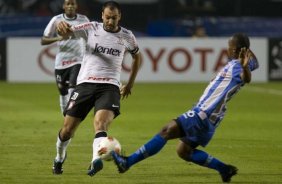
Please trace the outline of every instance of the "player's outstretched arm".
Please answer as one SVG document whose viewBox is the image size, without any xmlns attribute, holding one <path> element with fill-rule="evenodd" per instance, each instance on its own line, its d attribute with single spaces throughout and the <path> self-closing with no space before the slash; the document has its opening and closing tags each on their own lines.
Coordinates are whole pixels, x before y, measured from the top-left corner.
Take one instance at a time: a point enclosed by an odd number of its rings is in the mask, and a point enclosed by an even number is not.
<svg viewBox="0 0 282 184">
<path fill-rule="evenodd" d="M 259 68 L 259 63 L 256 56 L 255 55 L 252 51 L 253 50 L 249 50 L 250 52 L 250 59 L 248 65 L 249 65 L 249 69 L 252 71 L 253 71 Z"/>
<path fill-rule="evenodd" d="M 122 99 L 126 98 L 131 94 L 131 90 L 134 84 L 135 79 L 137 75 L 140 65 L 141 61 L 141 56 L 140 52 L 139 52 L 134 55 L 133 56 L 133 60 L 132 67 L 128 82 L 127 84 L 122 86 L 120 90 L 120 91 L 122 98 Z"/>
<path fill-rule="evenodd" d="M 51 44 L 55 42 L 64 40 L 69 39 L 69 38 L 72 34 L 72 32 L 70 28 L 70 25 L 68 23 L 64 22 L 60 22 L 56 27 L 56 28 L 58 35 L 59 36 L 53 37 L 49 37 L 43 36 L 41 40 L 41 45 L 47 45 Z"/>
<path fill-rule="evenodd" d="M 52 37 L 47 37 L 43 36 L 41 39 L 41 45 L 48 45 L 58 41 L 60 41 L 64 39 L 62 36 Z"/>
<path fill-rule="evenodd" d="M 242 68 L 243 70 L 241 74 L 241 78 L 245 83 L 249 83 L 251 80 L 251 72 L 249 68 L 248 64 L 252 55 L 252 53 L 249 49 L 243 48 L 242 48 L 239 55 L 239 58 L 241 62 Z"/>
</svg>

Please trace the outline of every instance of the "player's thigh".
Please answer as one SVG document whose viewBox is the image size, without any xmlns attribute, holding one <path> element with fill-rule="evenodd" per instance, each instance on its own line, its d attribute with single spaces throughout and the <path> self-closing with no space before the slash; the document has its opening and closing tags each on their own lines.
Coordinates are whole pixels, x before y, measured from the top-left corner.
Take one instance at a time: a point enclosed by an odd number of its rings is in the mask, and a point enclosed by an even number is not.
<svg viewBox="0 0 282 184">
<path fill-rule="evenodd" d="M 94 95 L 96 96 L 95 107 L 95 115 L 99 110 L 106 109 L 104 110 L 109 110 L 113 112 L 116 118 L 120 113 L 120 92 L 118 87 L 114 85 L 110 84 L 101 84 L 100 87 L 99 91 L 98 89 L 98 94 Z"/>
<path fill-rule="evenodd" d="M 178 125 L 175 120 L 171 120 L 170 122 L 161 129 L 160 134 L 164 139 L 168 140 L 178 138 L 182 136 L 182 131 L 180 127 Z"/>
<path fill-rule="evenodd" d="M 94 118 L 94 124 L 95 132 L 100 131 L 108 131 L 108 128 L 110 125 L 115 116 L 114 112 L 110 110 L 102 109 L 101 109 L 97 111 Z"/>
<path fill-rule="evenodd" d="M 196 145 L 192 145 L 195 143 L 190 142 L 184 142 L 180 140 L 179 141 L 179 142 L 177 146 L 177 153 L 179 157 L 187 161 L 190 161 L 190 156 L 195 146 L 196 148 Z"/>
<path fill-rule="evenodd" d="M 67 115 L 74 117 L 79 118 L 82 120 L 85 119 L 85 118 L 89 112 L 93 107 L 95 103 L 95 98 L 94 94 L 95 88 L 95 84 L 81 84 L 77 86 L 76 86 L 68 103 L 66 108 L 65 109 L 64 114 Z"/>
</svg>

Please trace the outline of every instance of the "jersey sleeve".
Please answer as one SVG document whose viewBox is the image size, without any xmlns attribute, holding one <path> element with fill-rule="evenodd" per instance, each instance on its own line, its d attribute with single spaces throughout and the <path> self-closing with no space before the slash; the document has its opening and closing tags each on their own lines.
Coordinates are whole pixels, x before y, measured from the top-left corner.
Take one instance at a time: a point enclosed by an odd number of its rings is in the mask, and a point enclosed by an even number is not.
<svg viewBox="0 0 282 184">
<path fill-rule="evenodd" d="M 138 44 L 136 38 L 132 32 L 131 31 L 127 31 L 128 33 L 127 37 L 126 35 L 127 39 L 126 37 L 127 41 L 127 45 L 126 48 L 127 46 L 127 51 L 133 55 L 134 55 L 139 52 L 139 49 Z"/>
<path fill-rule="evenodd" d="M 79 14 L 77 14 L 80 20 L 81 20 L 80 24 L 83 23 L 90 22 L 89 18 L 85 15 Z"/>
<path fill-rule="evenodd" d="M 83 23 L 78 25 L 73 25 L 72 28 L 74 32 L 75 37 L 80 38 L 84 38 L 82 39 L 86 40 L 88 36 L 88 32 L 90 29 L 94 29 L 94 24 L 91 22 L 85 22 L 87 23 Z"/>
<path fill-rule="evenodd" d="M 93 29 L 94 25 L 92 22 L 88 22 L 80 24 L 76 25 L 73 25 L 72 28 L 74 32 L 81 31 L 86 31 L 90 29 Z"/>
<path fill-rule="evenodd" d="M 251 58 L 248 63 L 248 68 L 249 66 L 250 71 L 253 71 L 259 68 L 259 64 L 256 58 Z"/>
<path fill-rule="evenodd" d="M 54 37 L 56 34 L 56 30 L 57 18 L 55 17 L 53 17 L 50 21 L 46 27 L 44 31 L 43 36 L 48 37 Z"/>
<path fill-rule="evenodd" d="M 90 21 L 87 16 L 84 16 L 85 20 L 85 22 L 90 22 Z"/>
</svg>

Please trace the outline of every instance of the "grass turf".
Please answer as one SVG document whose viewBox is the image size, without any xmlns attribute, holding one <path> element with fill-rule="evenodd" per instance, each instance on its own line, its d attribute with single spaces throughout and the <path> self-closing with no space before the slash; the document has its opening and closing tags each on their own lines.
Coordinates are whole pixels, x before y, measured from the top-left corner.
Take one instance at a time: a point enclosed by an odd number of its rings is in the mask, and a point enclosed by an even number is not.
<svg viewBox="0 0 282 184">
<path fill-rule="evenodd" d="M 177 156 L 175 152 L 177 140 L 170 141 L 160 153 L 136 165 L 124 174 L 118 174 L 116 168 L 112 162 L 104 162 L 104 169 L 93 177 L 88 177 L 86 173 L 92 154 L 93 129 L 92 124 L 93 113 L 89 113 L 88 117 L 82 123 L 68 149 L 68 158 L 64 165 L 64 174 L 60 176 L 54 176 L 51 171 L 52 164 L 55 154 L 55 144 L 58 131 L 62 125 L 63 118 L 60 112 L 58 94 L 55 84 L 21 84 L 0 82 L 0 183 L 5 184 L 19 183 L 23 184 L 38 183 L 44 184 L 71 183 L 132 184 L 159 183 L 163 184 L 170 183 L 221 183 L 220 177 L 215 171 L 182 161 Z M 264 84 L 254 83 L 245 86 L 228 104 L 228 110 L 213 139 L 204 150 L 223 161 L 235 165 L 239 168 L 239 174 L 231 180 L 235 183 L 282 183 L 282 148 L 281 144 L 282 140 L 282 87 L 281 83 L 268 83 Z M 122 101 L 121 114 L 112 124 L 109 133 L 120 141 L 124 150 L 128 154 L 132 153 L 160 130 L 168 121 L 189 109 L 198 99 L 206 85 L 205 83 L 140 83 L 135 85 L 131 96 L 127 99 Z"/>
</svg>

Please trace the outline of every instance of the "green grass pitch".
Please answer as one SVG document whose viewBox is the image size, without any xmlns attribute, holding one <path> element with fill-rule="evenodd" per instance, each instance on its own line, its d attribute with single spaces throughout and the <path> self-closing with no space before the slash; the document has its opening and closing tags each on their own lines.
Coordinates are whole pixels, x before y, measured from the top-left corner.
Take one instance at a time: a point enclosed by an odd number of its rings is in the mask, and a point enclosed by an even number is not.
<svg viewBox="0 0 282 184">
<path fill-rule="evenodd" d="M 24 84 L 0 82 L 0 184 L 12 184 L 16 183 L 23 184 L 70 184 L 74 183 L 117 184 L 147 184 L 156 183 L 160 184 L 183 183 L 221 183 L 218 173 L 213 170 L 185 162 L 178 158 L 175 151 L 177 140 L 170 141 L 160 153 L 136 165 L 124 174 L 119 174 L 116 168 L 112 162 L 104 162 L 104 169 L 92 178 L 85 174 L 92 156 L 93 127 L 92 123 L 93 113 L 90 113 L 80 126 L 68 149 L 68 158 L 64 165 L 64 173 L 60 176 L 53 175 L 51 171 L 52 164 L 55 154 L 55 144 L 58 131 L 62 125 L 63 118 L 60 112 L 58 101 L 58 94 L 55 84 Z M 282 183 L 282 83 L 255 83 L 246 85 L 228 104 L 228 110 L 213 139 L 206 148 L 200 148 L 223 161 L 239 167 L 239 173 L 231 181 L 235 183 Z M 134 87 L 132 94 L 129 98 L 121 101 L 121 115 L 114 120 L 108 133 L 119 140 L 125 153 L 130 154 L 152 137 L 171 119 L 188 110 L 198 99 L 202 93 L 207 83 L 137 83 Z"/>
</svg>

